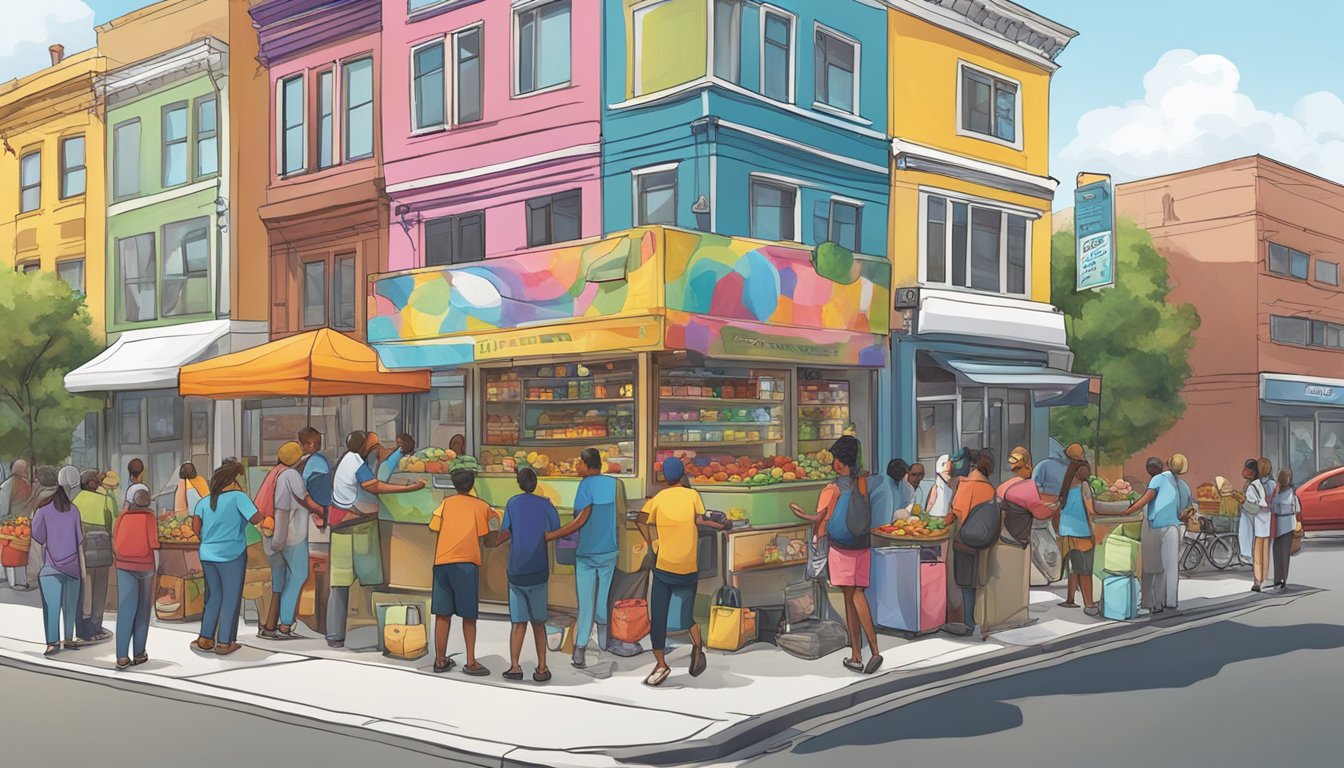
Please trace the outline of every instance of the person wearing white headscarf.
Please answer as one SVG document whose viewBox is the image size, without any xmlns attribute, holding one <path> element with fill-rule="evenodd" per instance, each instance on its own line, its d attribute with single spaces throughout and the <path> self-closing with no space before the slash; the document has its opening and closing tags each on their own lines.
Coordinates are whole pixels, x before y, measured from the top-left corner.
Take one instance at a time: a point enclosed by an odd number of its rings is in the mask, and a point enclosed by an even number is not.
<svg viewBox="0 0 1344 768">
<path fill-rule="evenodd" d="M 944 518 L 950 509 L 952 499 L 951 482 L 951 462 L 949 454 L 940 455 L 935 463 L 934 486 L 931 488 L 924 507 L 926 513 L 931 517 Z"/>
</svg>

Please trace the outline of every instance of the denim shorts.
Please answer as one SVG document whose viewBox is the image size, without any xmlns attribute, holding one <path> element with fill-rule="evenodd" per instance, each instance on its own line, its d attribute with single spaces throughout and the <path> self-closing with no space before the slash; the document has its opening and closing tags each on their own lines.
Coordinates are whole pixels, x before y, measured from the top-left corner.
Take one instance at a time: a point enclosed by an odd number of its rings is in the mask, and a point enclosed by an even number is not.
<svg viewBox="0 0 1344 768">
<path fill-rule="evenodd" d="M 474 620 L 478 618 L 479 566 L 473 563 L 436 564 L 433 569 L 433 580 L 431 612 L 437 616 L 448 616 L 455 615 L 465 619 Z"/>
<path fill-rule="evenodd" d="M 544 582 L 533 585 L 518 585 L 510 582 L 508 587 L 510 620 L 513 624 L 532 623 L 543 623 L 547 620 L 548 584 Z"/>
</svg>

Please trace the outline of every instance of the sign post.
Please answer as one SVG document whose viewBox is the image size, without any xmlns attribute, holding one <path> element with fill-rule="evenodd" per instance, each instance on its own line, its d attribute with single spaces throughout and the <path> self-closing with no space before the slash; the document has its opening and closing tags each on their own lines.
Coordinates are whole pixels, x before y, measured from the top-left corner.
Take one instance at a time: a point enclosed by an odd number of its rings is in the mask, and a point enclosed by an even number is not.
<svg viewBox="0 0 1344 768">
<path fill-rule="evenodd" d="M 1078 173 L 1074 207 L 1077 269 L 1076 290 L 1081 292 L 1115 285 L 1115 221 L 1113 187 L 1110 175 Z"/>
</svg>

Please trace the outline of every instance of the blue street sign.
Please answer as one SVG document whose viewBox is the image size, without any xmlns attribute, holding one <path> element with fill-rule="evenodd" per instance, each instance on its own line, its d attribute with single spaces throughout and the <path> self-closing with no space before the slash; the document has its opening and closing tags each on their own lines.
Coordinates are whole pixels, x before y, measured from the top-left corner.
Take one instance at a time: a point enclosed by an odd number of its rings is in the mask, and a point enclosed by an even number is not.
<svg viewBox="0 0 1344 768">
<path fill-rule="evenodd" d="M 1075 220 L 1077 266 L 1076 290 L 1080 291 L 1112 286 L 1115 281 L 1115 248 L 1113 188 L 1110 179 L 1106 178 L 1077 188 L 1075 192 L 1074 216 Z"/>
</svg>

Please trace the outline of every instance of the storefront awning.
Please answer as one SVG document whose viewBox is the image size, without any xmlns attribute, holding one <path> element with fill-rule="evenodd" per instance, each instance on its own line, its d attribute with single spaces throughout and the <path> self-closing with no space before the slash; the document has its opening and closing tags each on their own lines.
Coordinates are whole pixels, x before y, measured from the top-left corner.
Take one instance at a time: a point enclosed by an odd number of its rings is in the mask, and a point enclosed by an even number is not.
<svg viewBox="0 0 1344 768">
<path fill-rule="evenodd" d="M 202 396 L 220 399 L 280 397 L 330 397 L 423 392 L 430 388 L 430 374 L 426 371 L 389 371 L 381 366 L 373 349 L 357 340 L 330 329 L 319 330 L 282 339 L 237 353 L 222 356 L 182 368 L 177 382 L 180 394 Z"/>
<path fill-rule="evenodd" d="M 171 389 L 177 386 L 179 368 L 202 358 L 230 332 L 231 324 L 229 320 L 216 320 L 124 332 L 98 356 L 66 375 L 64 381 L 66 389 L 71 392 L 100 392 L 134 390 Z"/>
<path fill-rule="evenodd" d="M 939 359 L 940 364 L 967 380 L 978 385 L 1030 390 L 1033 394 L 1034 404 L 1040 407 L 1086 405 L 1089 401 L 1092 378 L 1036 364 L 987 363 L 976 361 L 949 359 Z"/>
</svg>

